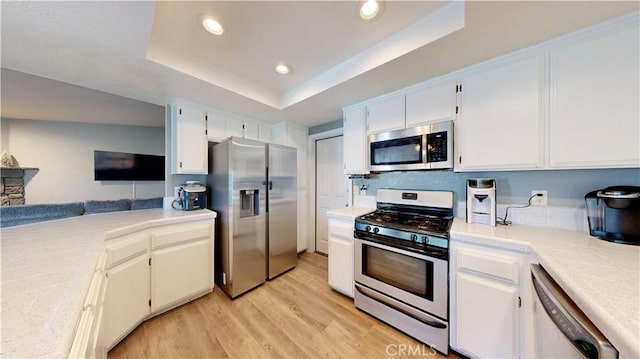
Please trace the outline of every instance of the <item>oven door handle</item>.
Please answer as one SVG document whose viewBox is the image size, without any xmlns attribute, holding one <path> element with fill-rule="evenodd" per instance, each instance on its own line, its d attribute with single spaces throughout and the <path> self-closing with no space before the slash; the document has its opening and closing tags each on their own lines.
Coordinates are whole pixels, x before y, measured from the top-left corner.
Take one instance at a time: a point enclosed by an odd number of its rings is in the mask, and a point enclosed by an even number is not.
<svg viewBox="0 0 640 359">
<path fill-rule="evenodd" d="M 432 320 L 432 318 L 425 314 L 396 300 L 383 295 L 379 294 L 374 291 L 362 286 L 354 282 L 356 290 L 362 294 L 380 302 L 412 318 L 432 327 L 443 329 L 447 328 L 447 324 Z"/>
</svg>

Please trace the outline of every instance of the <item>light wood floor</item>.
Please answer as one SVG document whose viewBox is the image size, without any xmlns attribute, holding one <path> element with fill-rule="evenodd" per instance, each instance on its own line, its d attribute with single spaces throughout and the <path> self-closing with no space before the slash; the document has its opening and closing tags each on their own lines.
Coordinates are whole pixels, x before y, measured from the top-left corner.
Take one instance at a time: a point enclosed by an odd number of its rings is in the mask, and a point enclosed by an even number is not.
<svg viewBox="0 0 640 359">
<path fill-rule="evenodd" d="M 333 291 L 327 283 L 327 257 L 318 254 L 302 253 L 296 268 L 231 301 L 218 287 L 210 294 L 145 322 L 109 352 L 109 359 L 138 357 L 153 358 L 328 358 L 435 357 L 429 348 L 355 308 L 352 299 Z M 414 350 L 414 355 L 399 355 L 402 347 Z"/>
</svg>

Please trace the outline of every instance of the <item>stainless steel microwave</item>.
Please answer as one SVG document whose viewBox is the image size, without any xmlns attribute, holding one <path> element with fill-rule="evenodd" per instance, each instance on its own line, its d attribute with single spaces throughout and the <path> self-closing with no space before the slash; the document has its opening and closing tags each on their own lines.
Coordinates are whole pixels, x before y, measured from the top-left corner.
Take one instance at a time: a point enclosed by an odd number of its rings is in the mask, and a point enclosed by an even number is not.
<svg viewBox="0 0 640 359">
<path fill-rule="evenodd" d="M 369 170 L 374 172 L 379 171 L 413 170 L 444 169 L 453 169 L 453 122 L 449 120 L 410 128 L 375 134 L 368 136 Z"/>
</svg>

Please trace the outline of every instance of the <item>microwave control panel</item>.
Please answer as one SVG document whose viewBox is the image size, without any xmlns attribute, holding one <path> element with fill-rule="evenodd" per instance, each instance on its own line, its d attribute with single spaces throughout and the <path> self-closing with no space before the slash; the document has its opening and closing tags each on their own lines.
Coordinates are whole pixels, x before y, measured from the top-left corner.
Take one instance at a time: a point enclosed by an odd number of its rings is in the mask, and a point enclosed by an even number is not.
<svg viewBox="0 0 640 359">
<path fill-rule="evenodd" d="M 446 130 L 441 132 L 431 133 L 427 134 L 427 163 L 438 162 L 447 161 L 448 157 L 447 150 L 447 134 Z"/>
</svg>

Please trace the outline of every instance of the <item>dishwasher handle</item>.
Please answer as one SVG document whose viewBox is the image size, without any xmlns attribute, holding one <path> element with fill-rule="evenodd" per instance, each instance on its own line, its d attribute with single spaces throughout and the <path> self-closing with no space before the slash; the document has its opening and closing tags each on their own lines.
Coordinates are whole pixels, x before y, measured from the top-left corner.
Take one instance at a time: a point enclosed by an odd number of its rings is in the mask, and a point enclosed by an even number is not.
<svg viewBox="0 0 640 359">
<path fill-rule="evenodd" d="M 593 359 L 618 359 L 618 352 L 606 338 L 585 315 L 571 300 L 558 285 L 540 265 L 536 264 L 531 264 L 531 273 L 533 286 L 541 304 L 553 322 L 563 334 L 585 358 Z"/>
</svg>

